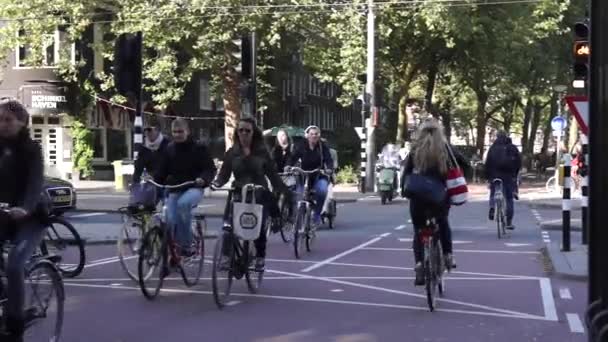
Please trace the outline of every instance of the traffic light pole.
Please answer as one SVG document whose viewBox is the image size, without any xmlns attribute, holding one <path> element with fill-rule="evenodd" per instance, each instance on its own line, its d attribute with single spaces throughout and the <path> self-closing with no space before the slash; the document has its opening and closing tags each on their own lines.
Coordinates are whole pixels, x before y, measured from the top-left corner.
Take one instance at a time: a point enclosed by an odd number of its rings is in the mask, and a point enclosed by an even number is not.
<svg viewBox="0 0 608 342">
<path fill-rule="evenodd" d="M 257 115 L 257 58 L 256 33 L 254 30 L 251 34 L 251 88 L 252 86 L 251 92 L 251 96 L 252 116 L 255 118 Z"/>
<path fill-rule="evenodd" d="M 586 315 L 586 320 L 589 330 L 589 342 L 608 341 L 608 250 L 605 246 L 608 242 L 608 231 L 605 226 L 608 221 L 608 202 L 602 199 L 608 191 L 608 178 L 604 172 L 608 167 L 608 156 L 605 152 L 605 148 L 608 144 L 608 112 L 608 71 L 608 41 L 605 36 L 608 31 L 608 1 L 602 0 L 591 0 L 590 10 L 591 18 L 591 50 L 590 85 L 589 89 L 590 99 L 589 124 L 590 151 L 589 236 L 589 305 Z"/>
<path fill-rule="evenodd" d="M 135 90 L 136 107 L 134 123 L 134 135 L 133 142 L 134 140 L 133 153 L 133 160 L 136 160 L 138 156 L 138 152 L 143 144 L 143 105 L 142 101 L 143 95 L 143 87 L 142 83 L 143 77 L 143 55 L 142 57 L 143 49 L 143 36 L 140 30 L 136 35 L 137 47 L 138 51 L 137 55 L 140 60 L 138 64 L 139 64 L 139 70 L 135 70 L 138 75 L 137 79 L 139 80 L 138 84 Z"/>
<path fill-rule="evenodd" d="M 373 0 L 368 0 L 367 45 L 367 80 L 366 91 L 369 95 L 369 113 L 372 114 L 376 105 L 375 92 L 375 25 L 374 2 Z M 368 122 L 363 121 L 363 126 L 366 127 L 367 138 L 366 155 L 367 155 L 366 164 L 365 187 L 368 192 L 374 192 L 375 176 L 375 170 L 376 154 L 374 121 L 370 115 Z"/>
</svg>

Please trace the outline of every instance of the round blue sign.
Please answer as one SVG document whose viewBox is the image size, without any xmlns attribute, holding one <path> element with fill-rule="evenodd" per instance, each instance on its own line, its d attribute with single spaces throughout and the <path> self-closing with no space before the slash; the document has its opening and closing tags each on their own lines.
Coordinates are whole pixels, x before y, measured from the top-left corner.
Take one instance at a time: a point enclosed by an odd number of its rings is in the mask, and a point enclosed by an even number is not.
<svg viewBox="0 0 608 342">
<path fill-rule="evenodd" d="M 554 131 L 561 131 L 565 129 L 567 125 L 567 121 L 562 117 L 559 116 L 555 117 L 554 117 L 551 122 L 551 126 Z"/>
</svg>

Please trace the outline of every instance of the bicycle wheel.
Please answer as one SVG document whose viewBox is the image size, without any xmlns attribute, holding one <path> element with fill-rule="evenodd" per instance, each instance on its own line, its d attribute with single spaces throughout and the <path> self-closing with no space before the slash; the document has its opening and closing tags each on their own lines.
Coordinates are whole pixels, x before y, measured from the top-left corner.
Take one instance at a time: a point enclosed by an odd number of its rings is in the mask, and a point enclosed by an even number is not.
<svg viewBox="0 0 608 342">
<path fill-rule="evenodd" d="M 434 241 L 436 242 L 434 248 L 434 258 L 436 274 L 436 283 L 438 292 L 440 296 L 443 296 L 445 292 L 445 281 L 443 276 L 446 269 L 449 269 L 445 263 L 441 242 L 438 236 Z"/>
<path fill-rule="evenodd" d="M 133 281 L 138 281 L 137 260 L 133 260 L 137 258 L 142 245 L 143 237 L 147 230 L 145 223 L 146 221 L 141 218 L 136 217 L 124 210 L 121 214 L 121 220 L 123 224 L 117 243 L 118 257 L 122 268 Z M 153 272 L 149 272 L 144 275 L 147 279 Z"/>
<path fill-rule="evenodd" d="M 423 261 L 424 268 L 425 290 L 427 297 L 427 303 L 431 312 L 435 310 L 435 290 L 436 288 L 435 283 L 435 279 L 432 258 L 432 254 L 431 242 L 427 242 L 424 247 L 424 263 Z"/>
<path fill-rule="evenodd" d="M 556 186 L 556 182 L 557 180 L 555 176 L 553 176 L 549 178 L 546 183 L 546 188 L 547 192 L 552 192 L 555 190 Z"/>
<path fill-rule="evenodd" d="M 59 341 L 61 336 L 64 316 L 64 311 L 65 293 L 60 271 L 54 264 L 47 260 L 38 260 L 27 270 L 26 277 L 24 306 L 27 319 L 24 340 L 29 341 L 47 341 L 52 342 Z"/>
<path fill-rule="evenodd" d="M 330 214 L 328 217 L 328 222 L 330 230 L 335 228 L 335 219 L 337 215 L 337 204 L 335 200 L 332 200 L 332 201 L 330 205 Z"/>
<path fill-rule="evenodd" d="M 257 293 L 261 286 L 263 280 L 263 276 L 264 272 L 259 272 L 249 265 L 248 266 L 245 275 L 246 280 L 249 292 L 253 294 Z M 249 255 L 249 261 L 254 260 L 253 253 L 253 247 L 250 241 L 243 241 L 243 250 L 248 251 Z"/>
<path fill-rule="evenodd" d="M 282 217 L 282 222 L 283 224 L 280 233 L 283 242 L 288 243 L 292 240 L 294 232 L 294 227 L 295 225 L 292 219 L 289 214 L 289 208 L 285 206 L 284 206 L 281 213 Z"/>
<path fill-rule="evenodd" d="M 186 258 L 182 256 L 180 269 L 183 280 L 186 285 L 190 287 L 196 285 L 199 281 L 203 271 L 204 265 L 205 248 L 204 235 L 203 235 L 206 230 L 206 220 L 204 219 L 193 221 L 192 229 L 196 248 L 195 254 L 191 257 Z"/>
<path fill-rule="evenodd" d="M 495 218 L 497 226 L 497 231 L 498 239 L 502 238 L 503 231 L 502 227 L 503 223 L 502 216 L 502 206 L 501 204 L 498 200 L 496 204 L 495 214 Z"/>
<path fill-rule="evenodd" d="M 306 224 L 305 243 L 307 252 L 311 252 L 313 243 L 316 241 L 316 229 L 312 229 L 311 220 L 311 214 L 309 211 L 306 216 L 306 221 L 305 219 Z"/>
<path fill-rule="evenodd" d="M 226 233 L 222 232 L 216 242 L 214 250 L 212 272 L 212 287 L 214 300 L 218 308 L 221 309 L 226 305 L 230 296 L 231 288 L 233 281 L 233 274 L 232 270 L 234 266 L 234 246 L 228 246 L 224 247 L 224 243 L 230 243 L 224 238 Z M 223 249 L 228 248 L 228 253 L 224 256 Z"/>
<path fill-rule="evenodd" d="M 163 284 L 165 276 L 168 274 L 168 254 L 167 237 L 162 228 L 157 226 L 150 229 L 144 236 L 142 245 L 139 251 L 138 262 L 138 282 L 144 296 L 150 300 L 154 299 L 158 294 Z M 153 273 L 157 270 L 157 277 L 147 276 Z"/>
<path fill-rule="evenodd" d="M 298 211 L 294 228 L 294 236 L 293 243 L 295 256 L 298 260 L 302 256 L 304 240 L 306 239 L 306 208 L 302 205 L 298 210 Z"/>
<path fill-rule="evenodd" d="M 85 263 L 85 250 L 84 243 L 79 234 L 73 225 L 65 219 L 61 217 L 54 216 L 48 219 L 46 224 L 47 228 L 45 237 L 41 244 L 40 248 L 43 255 L 47 256 L 54 255 L 58 255 L 62 259 L 56 264 L 63 276 L 71 278 L 78 276 L 83 271 Z"/>
</svg>

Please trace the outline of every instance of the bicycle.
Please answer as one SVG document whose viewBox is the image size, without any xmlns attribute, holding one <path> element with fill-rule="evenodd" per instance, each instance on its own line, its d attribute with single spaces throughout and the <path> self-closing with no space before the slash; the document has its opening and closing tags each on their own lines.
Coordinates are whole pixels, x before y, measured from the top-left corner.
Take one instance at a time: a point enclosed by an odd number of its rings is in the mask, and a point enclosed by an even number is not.
<svg viewBox="0 0 608 342">
<path fill-rule="evenodd" d="M 441 297 L 445 292 L 445 283 L 443 275 L 446 271 L 451 271 L 451 265 L 444 261 L 443 251 L 439 234 L 440 230 L 435 218 L 428 219 L 424 228 L 419 231 L 417 238 L 421 239 L 423 249 L 422 270 L 425 282 L 425 290 L 427 297 L 427 303 L 431 312 L 435 311 L 436 305 L 436 293 L 438 292 Z"/>
<path fill-rule="evenodd" d="M 54 263 L 60 261 L 61 256 L 47 256 L 33 255 L 25 267 L 25 284 L 27 293 L 27 285 L 31 285 L 30 289 L 32 293 L 26 296 L 24 313 L 26 317 L 24 339 L 28 341 L 32 340 L 41 341 L 58 342 L 61 336 L 63 324 L 65 295 L 61 272 Z M 8 299 L 7 288 L 7 276 L 5 268 L 5 263 L 7 252 L 4 242 L 0 241 L 0 330 L 6 331 L 6 319 L 5 314 L 7 310 Z M 51 314 L 56 314 L 56 318 L 54 322 L 50 321 L 51 332 L 48 338 L 46 333 L 41 333 L 41 329 L 31 329 L 34 325 L 39 326 L 43 320 Z M 50 286 L 51 290 L 48 297 L 43 300 L 39 296 L 38 291 L 39 287 Z M 5 203 L 0 203 L 0 215 L 4 216 L 8 216 L 9 205 Z M 55 310 L 49 310 L 53 292 L 57 300 Z"/>
<path fill-rule="evenodd" d="M 84 268 L 86 260 L 85 245 L 81 237 L 73 225 L 63 217 L 51 213 L 43 222 L 47 228 L 45 236 L 40 245 L 40 251 L 43 256 L 61 255 L 61 261 L 56 264 L 64 277 L 73 278 L 81 274 Z M 65 252 L 69 246 L 76 246 L 75 252 Z M 64 232 L 58 228 L 63 226 L 68 231 Z M 62 261 L 75 261 L 76 262 L 65 263 Z"/>
<path fill-rule="evenodd" d="M 507 234 L 506 229 L 506 217 L 505 212 L 506 204 L 503 189 L 503 183 L 501 179 L 496 178 L 492 181 L 492 185 L 495 189 L 494 196 L 494 207 L 495 209 L 494 218 L 497 224 L 497 229 L 498 239 L 500 239 Z"/>
<path fill-rule="evenodd" d="M 287 243 L 291 242 L 293 234 L 294 227 L 293 216 L 291 213 L 292 209 L 292 203 L 287 201 L 287 199 L 284 194 L 279 194 L 279 201 L 278 205 L 280 210 L 281 228 L 278 232 L 280 233 L 283 242 Z M 289 173 L 279 173 L 279 175 L 282 179 L 284 183 L 292 193 L 295 192 L 295 189 L 297 181 L 293 175 Z M 271 225 L 271 220 L 268 220 L 267 225 L 267 235 L 269 236 L 273 233 L 278 233 L 276 232 L 272 232 Z"/>
<path fill-rule="evenodd" d="M 310 174 L 319 173 L 322 175 L 327 175 L 326 170 L 318 169 L 307 171 L 297 167 L 290 167 L 290 173 L 299 174 L 305 177 L 304 186 L 304 190 L 303 197 L 297 203 L 296 216 L 293 243 L 295 256 L 298 260 L 302 255 L 302 244 L 305 244 L 307 252 L 311 251 L 313 243 L 316 238 L 316 229 L 313 229 L 311 223 L 311 215 L 316 202 L 314 198 L 314 191 L 310 185 Z"/>
<path fill-rule="evenodd" d="M 206 229 L 206 220 L 204 214 L 193 214 L 192 221 L 195 250 L 195 254 L 189 257 L 181 257 L 181 249 L 175 240 L 174 235 L 175 226 L 169 227 L 167 220 L 167 205 L 168 191 L 162 198 L 162 211 L 154 215 L 152 227 L 144 235 L 138 259 L 138 281 L 143 294 L 147 299 L 152 300 L 157 296 L 163 284 L 164 280 L 170 273 L 172 269 L 178 269 L 186 286 L 191 287 L 197 284 L 202 274 L 204 262 L 204 233 Z M 163 190 L 177 189 L 196 184 L 192 181 L 172 186 L 159 184 L 149 179 L 148 182 Z M 150 279 L 152 274 L 157 269 L 159 270 L 158 283 L 151 282 L 150 287 L 146 284 Z M 194 265 L 192 274 L 188 274 L 187 269 L 190 264 Z"/>
<path fill-rule="evenodd" d="M 258 271 L 251 265 L 254 260 L 253 250 L 254 246 L 252 242 L 259 237 L 262 223 L 258 221 L 264 219 L 253 213 L 242 213 L 238 219 L 239 224 L 234 224 L 234 207 L 233 194 L 236 189 L 232 187 L 229 191 L 224 214 L 223 234 L 219 236 L 215 245 L 213 257 L 212 282 L 213 295 L 216 306 L 220 309 L 224 308 L 229 299 L 234 277 L 239 280 L 245 277 L 249 292 L 253 294 L 258 292 L 263 280 L 264 271 Z M 255 197 L 255 191 L 264 187 L 253 184 L 245 184 L 242 189 L 242 202 L 246 202 L 248 193 Z M 226 284 L 221 286 L 220 280 L 226 280 Z M 225 272 L 224 277 L 219 274 Z"/>
<path fill-rule="evenodd" d="M 142 244 L 143 238 L 150 228 L 155 211 L 154 209 L 139 207 L 136 208 L 130 207 L 119 208 L 123 225 L 120 235 L 117 241 L 118 257 L 122 268 L 133 281 L 139 281 L 137 268 L 137 264 L 131 266 L 129 260 L 138 257 Z M 151 276 L 152 272 L 149 272 L 146 276 L 146 280 Z M 135 268 L 132 271 L 131 267 Z"/>
</svg>

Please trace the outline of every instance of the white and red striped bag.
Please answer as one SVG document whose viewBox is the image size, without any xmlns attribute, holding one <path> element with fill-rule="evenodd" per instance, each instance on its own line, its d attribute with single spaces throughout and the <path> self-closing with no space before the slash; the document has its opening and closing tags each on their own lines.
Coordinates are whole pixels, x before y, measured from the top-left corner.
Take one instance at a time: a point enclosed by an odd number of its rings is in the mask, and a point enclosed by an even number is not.
<svg viewBox="0 0 608 342">
<path fill-rule="evenodd" d="M 468 189 L 466 181 L 464 174 L 462 170 L 459 166 L 455 157 L 449 145 L 447 147 L 449 154 L 451 167 L 448 171 L 447 182 L 447 193 L 450 203 L 457 206 L 462 205 L 466 203 L 468 199 Z"/>
</svg>

